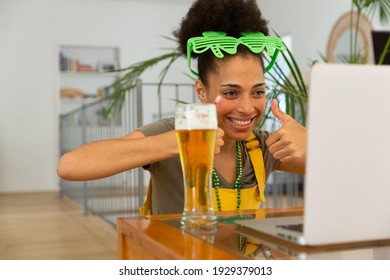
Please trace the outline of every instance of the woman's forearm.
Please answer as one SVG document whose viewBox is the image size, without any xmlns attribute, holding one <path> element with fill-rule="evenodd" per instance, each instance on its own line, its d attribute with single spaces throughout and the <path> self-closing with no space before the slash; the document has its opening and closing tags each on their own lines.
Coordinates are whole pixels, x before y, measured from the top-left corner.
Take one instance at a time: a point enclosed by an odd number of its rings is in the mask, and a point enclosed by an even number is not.
<svg viewBox="0 0 390 280">
<path fill-rule="evenodd" d="M 63 179 L 77 181 L 98 179 L 110 176 L 138 167 L 142 166 L 178 155 L 177 143 L 174 131 L 154 136 L 144 137 L 142 133 L 136 131 L 124 137 L 110 140 L 101 140 L 85 144 L 63 155 L 59 162 L 57 171 L 59 176 Z"/>
</svg>

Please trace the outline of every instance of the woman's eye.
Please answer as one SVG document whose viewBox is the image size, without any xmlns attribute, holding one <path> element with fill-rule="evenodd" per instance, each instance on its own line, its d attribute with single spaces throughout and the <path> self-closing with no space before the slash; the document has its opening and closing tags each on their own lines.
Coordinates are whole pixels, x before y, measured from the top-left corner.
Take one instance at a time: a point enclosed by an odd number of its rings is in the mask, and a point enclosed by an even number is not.
<svg viewBox="0 0 390 280">
<path fill-rule="evenodd" d="M 255 92 L 254 95 L 259 97 L 265 95 L 266 92 L 263 90 L 259 90 Z"/>
<path fill-rule="evenodd" d="M 235 91 L 226 91 L 228 92 L 224 92 L 224 96 L 229 97 L 235 97 L 237 95 Z"/>
</svg>

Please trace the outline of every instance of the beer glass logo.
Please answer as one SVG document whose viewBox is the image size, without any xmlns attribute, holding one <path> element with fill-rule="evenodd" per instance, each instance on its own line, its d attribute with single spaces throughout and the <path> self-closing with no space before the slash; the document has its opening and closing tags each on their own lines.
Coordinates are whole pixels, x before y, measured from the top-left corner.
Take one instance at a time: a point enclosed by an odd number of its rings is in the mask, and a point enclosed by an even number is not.
<svg viewBox="0 0 390 280">
<path fill-rule="evenodd" d="M 187 109 L 185 109 L 185 105 L 178 105 L 176 110 L 175 119 L 175 129 L 184 129 L 188 130 L 197 129 L 216 129 L 217 127 L 216 109 L 214 104 L 203 104 L 199 106 L 201 104 L 193 104 L 191 105 L 187 105 Z"/>
</svg>

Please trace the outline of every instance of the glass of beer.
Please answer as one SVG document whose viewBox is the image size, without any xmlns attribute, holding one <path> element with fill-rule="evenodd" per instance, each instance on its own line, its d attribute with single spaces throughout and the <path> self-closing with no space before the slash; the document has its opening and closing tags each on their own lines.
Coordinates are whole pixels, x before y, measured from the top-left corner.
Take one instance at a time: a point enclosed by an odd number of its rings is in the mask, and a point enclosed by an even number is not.
<svg viewBox="0 0 390 280">
<path fill-rule="evenodd" d="M 214 155 L 216 132 L 218 125 L 217 121 L 216 106 L 213 104 L 180 104 L 176 106 L 175 119 L 175 127 L 179 150 L 185 188 L 184 209 L 181 219 L 182 228 L 186 230 L 212 230 L 216 229 L 217 219 L 213 207 L 211 192 L 212 185 L 211 178 Z"/>
</svg>

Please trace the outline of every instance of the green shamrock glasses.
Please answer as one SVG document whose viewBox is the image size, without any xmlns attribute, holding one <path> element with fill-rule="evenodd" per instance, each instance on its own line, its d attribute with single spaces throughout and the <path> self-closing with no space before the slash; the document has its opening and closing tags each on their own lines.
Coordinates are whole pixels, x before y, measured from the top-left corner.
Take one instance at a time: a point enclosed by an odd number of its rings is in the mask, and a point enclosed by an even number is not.
<svg viewBox="0 0 390 280">
<path fill-rule="evenodd" d="M 232 55 L 237 53 L 237 48 L 239 44 L 245 45 L 251 52 L 258 54 L 265 49 L 268 56 L 270 56 L 271 60 L 268 66 L 264 70 L 265 73 L 269 71 L 273 66 L 280 51 L 286 50 L 285 46 L 280 38 L 272 36 L 266 36 L 260 32 L 251 33 L 247 32 L 242 32 L 243 37 L 237 38 L 228 36 L 223 32 L 208 31 L 202 33 L 203 36 L 190 38 L 187 42 L 187 60 L 188 66 L 192 74 L 199 77 L 199 74 L 191 68 L 191 52 L 200 54 L 210 49 L 216 57 L 221 58 L 225 57 L 222 51 Z"/>
</svg>

